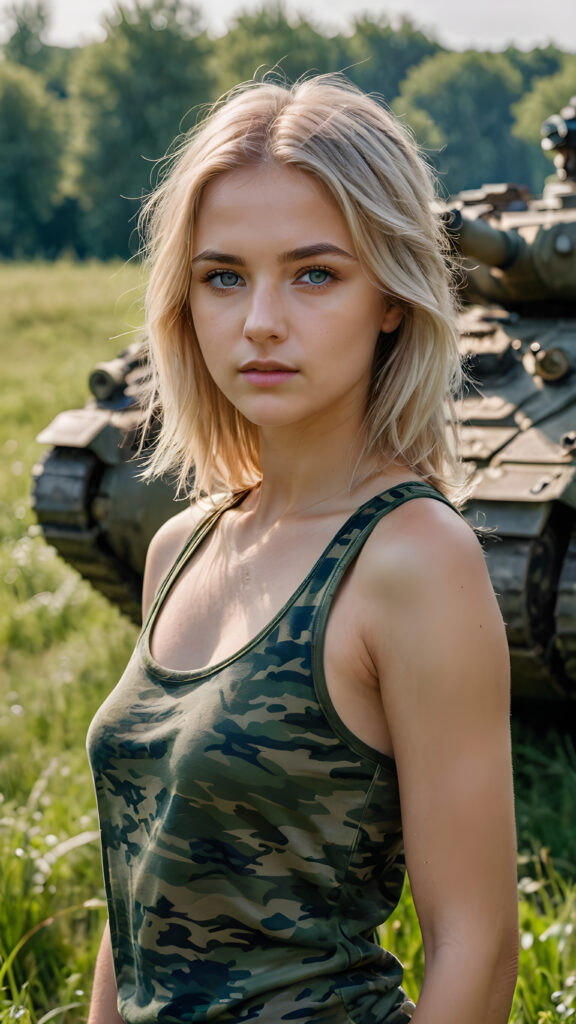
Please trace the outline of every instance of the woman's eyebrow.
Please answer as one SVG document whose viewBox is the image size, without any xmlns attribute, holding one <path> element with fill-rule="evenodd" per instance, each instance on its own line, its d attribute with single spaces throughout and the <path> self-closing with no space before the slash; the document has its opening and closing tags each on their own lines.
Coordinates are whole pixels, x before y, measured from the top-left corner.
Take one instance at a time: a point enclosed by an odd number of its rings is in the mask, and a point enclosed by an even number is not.
<svg viewBox="0 0 576 1024">
<path fill-rule="evenodd" d="M 193 265 L 199 262 L 210 262 L 231 264 L 239 266 L 245 266 L 245 262 L 241 257 L 231 254 L 219 251 L 207 249 L 192 258 L 191 264 Z"/>
<path fill-rule="evenodd" d="M 283 253 L 279 258 L 279 262 L 286 263 L 297 262 L 300 260 L 321 255 L 334 255 L 344 257 L 350 260 L 356 261 L 356 257 L 352 254 L 332 243 L 323 243 L 319 243 L 308 245 Z"/>
<path fill-rule="evenodd" d="M 279 263 L 288 263 L 297 262 L 301 260 L 322 255 L 330 255 L 343 257 L 349 260 L 356 261 L 357 259 L 354 255 L 331 243 L 319 242 L 294 249 L 279 255 L 278 259 Z M 246 261 L 240 256 L 216 250 L 206 249 L 191 259 L 193 265 L 199 262 L 211 262 L 237 266 L 246 266 Z"/>
</svg>

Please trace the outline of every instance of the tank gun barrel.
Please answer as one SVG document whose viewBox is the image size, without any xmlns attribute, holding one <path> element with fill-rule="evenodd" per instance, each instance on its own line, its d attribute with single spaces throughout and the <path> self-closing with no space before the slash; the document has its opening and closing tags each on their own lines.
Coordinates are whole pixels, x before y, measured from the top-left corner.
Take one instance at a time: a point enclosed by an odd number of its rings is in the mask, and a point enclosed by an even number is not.
<svg viewBox="0 0 576 1024">
<path fill-rule="evenodd" d="M 469 219 L 457 208 L 445 212 L 442 216 L 449 236 L 455 248 L 466 259 L 465 266 L 467 284 L 462 296 L 472 302 L 490 302 L 516 307 L 554 300 L 565 303 L 576 304 L 576 217 L 552 218 L 525 234 L 523 230 L 503 230 L 480 218 Z"/>
<path fill-rule="evenodd" d="M 489 266 L 507 270 L 517 261 L 523 248 L 523 239 L 515 232 L 498 229 L 493 227 L 485 221 L 480 219 L 471 220 L 464 217 L 459 209 L 453 209 L 443 214 L 444 223 L 449 236 L 462 255 L 473 258 Z"/>
<path fill-rule="evenodd" d="M 96 364 L 89 378 L 89 388 L 98 401 L 107 401 L 124 389 L 128 374 L 141 364 L 143 356 L 142 342 L 138 341 L 133 343 L 121 352 L 116 358 Z"/>
</svg>

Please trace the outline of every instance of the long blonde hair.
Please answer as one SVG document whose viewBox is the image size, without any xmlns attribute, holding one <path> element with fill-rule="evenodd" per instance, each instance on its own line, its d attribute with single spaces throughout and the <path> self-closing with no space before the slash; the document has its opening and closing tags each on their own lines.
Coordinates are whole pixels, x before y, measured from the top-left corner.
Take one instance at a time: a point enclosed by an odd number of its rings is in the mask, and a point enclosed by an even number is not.
<svg viewBox="0 0 576 1024">
<path fill-rule="evenodd" d="M 363 268 L 374 284 L 403 310 L 402 322 L 392 335 L 382 335 L 377 346 L 366 413 L 363 457 L 400 460 L 455 500 L 460 481 L 452 425 L 452 396 L 461 379 L 447 246 L 442 229 L 431 207 L 435 194 L 432 174 L 407 132 L 383 106 L 338 75 L 312 77 L 289 87 L 270 82 L 242 84 L 215 105 L 205 120 L 186 136 L 170 159 L 169 169 L 143 207 L 141 222 L 150 269 L 146 306 L 151 370 L 148 395 L 148 418 L 159 417 L 159 433 L 147 463 L 146 476 L 177 471 L 179 487 L 185 488 L 194 469 L 196 494 L 239 490 L 253 485 L 261 478 L 257 428 L 242 416 L 213 383 L 199 350 L 188 302 L 195 220 L 204 187 L 217 176 L 234 169 L 269 162 L 299 169 L 321 182 L 333 196 L 346 221 Z"/>
</svg>

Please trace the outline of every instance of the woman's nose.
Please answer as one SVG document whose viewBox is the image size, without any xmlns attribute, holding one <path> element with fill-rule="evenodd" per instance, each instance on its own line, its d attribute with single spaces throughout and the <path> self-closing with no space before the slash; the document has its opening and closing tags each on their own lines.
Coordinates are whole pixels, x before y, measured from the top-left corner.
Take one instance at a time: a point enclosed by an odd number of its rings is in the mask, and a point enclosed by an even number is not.
<svg viewBox="0 0 576 1024">
<path fill-rule="evenodd" d="M 267 285 L 255 287 L 250 296 L 250 302 L 244 325 L 244 336 L 255 343 L 259 344 L 268 341 L 277 342 L 282 340 L 286 337 L 287 329 L 282 300 L 277 289 Z"/>
</svg>

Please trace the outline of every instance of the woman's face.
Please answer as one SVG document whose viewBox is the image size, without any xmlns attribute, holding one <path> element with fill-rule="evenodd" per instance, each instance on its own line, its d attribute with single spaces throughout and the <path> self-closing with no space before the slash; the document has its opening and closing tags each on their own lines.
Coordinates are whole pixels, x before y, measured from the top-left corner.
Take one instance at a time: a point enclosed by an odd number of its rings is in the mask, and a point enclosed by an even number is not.
<svg viewBox="0 0 576 1024">
<path fill-rule="evenodd" d="M 198 342 L 207 367 L 217 386 L 248 420 L 263 428 L 284 426 L 314 420 L 356 416 L 359 425 L 363 418 L 376 343 L 381 330 L 388 332 L 397 326 L 402 316 L 367 278 L 358 260 L 346 221 L 332 198 L 312 176 L 296 169 L 270 164 L 227 172 L 206 186 L 200 205 L 194 232 L 190 304 Z"/>
</svg>

